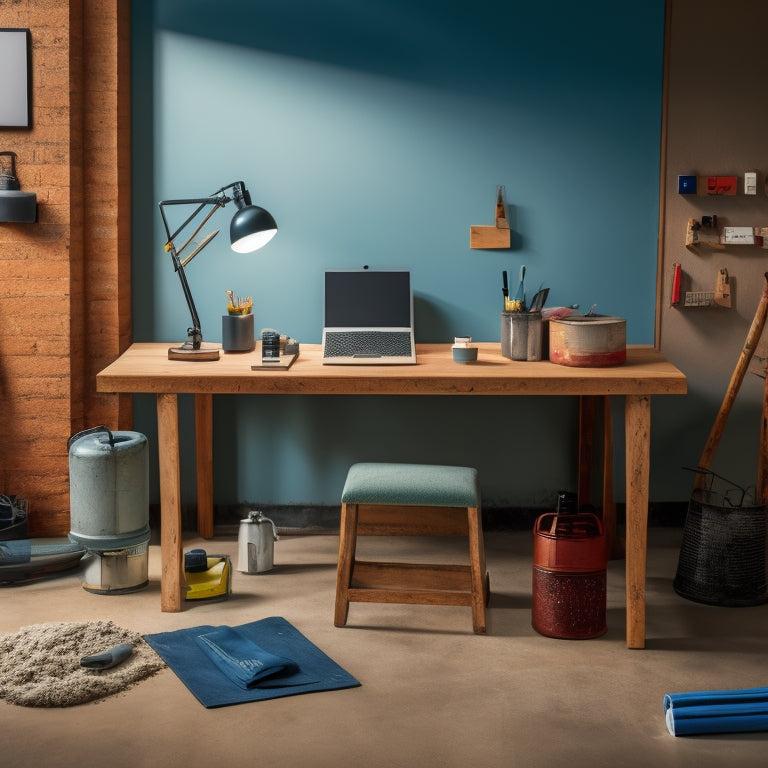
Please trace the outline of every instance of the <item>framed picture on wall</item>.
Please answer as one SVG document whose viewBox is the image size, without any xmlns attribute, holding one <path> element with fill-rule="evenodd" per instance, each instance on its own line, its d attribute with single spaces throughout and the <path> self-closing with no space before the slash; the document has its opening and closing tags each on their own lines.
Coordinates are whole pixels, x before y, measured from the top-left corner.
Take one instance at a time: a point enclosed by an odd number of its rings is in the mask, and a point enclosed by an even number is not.
<svg viewBox="0 0 768 768">
<path fill-rule="evenodd" d="M 31 98 L 30 29 L 18 29 L 0 28 L 0 100 L 0 128 L 23 128 L 31 126 Z"/>
</svg>

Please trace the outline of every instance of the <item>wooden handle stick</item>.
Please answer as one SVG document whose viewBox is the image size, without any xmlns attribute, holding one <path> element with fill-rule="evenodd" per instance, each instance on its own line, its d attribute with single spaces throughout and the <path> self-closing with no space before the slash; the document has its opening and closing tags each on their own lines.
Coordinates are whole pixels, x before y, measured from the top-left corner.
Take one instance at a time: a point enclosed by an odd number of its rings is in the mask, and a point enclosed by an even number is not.
<svg viewBox="0 0 768 768">
<path fill-rule="evenodd" d="M 765 383 L 762 404 L 758 464 L 757 493 L 756 504 L 765 504 L 768 494 L 768 369 L 764 365 Z"/>
<path fill-rule="evenodd" d="M 764 281 L 763 292 L 738 361 L 733 373 L 720 408 L 712 427 L 707 441 L 698 463 L 699 468 L 706 470 L 710 468 L 713 458 L 724 430 L 727 419 L 763 330 L 768 312 L 768 273 L 764 273 Z M 694 488 L 701 489 L 706 481 L 706 475 L 700 471 L 696 476 Z"/>
</svg>

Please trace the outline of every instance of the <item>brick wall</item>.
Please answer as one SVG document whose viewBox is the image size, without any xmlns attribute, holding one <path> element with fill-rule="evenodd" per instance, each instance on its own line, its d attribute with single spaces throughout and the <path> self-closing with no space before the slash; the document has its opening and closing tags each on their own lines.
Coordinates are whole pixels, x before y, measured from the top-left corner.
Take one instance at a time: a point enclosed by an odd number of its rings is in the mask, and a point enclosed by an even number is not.
<svg viewBox="0 0 768 768">
<path fill-rule="evenodd" d="M 0 224 L 0 491 L 29 499 L 31 536 L 62 535 L 69 530 L 69 490 L 67 440 L 72 433 L 102 423 L 114 429 L 130 426 L 130 399 L 95 393 L 95 373 L 116 357 L 130 342 L 130 266 L 129 25 L 130 3 L 125 0 L 14 0 L 0 4 L 0 27 L 29 27 L 32 45 L 32 129 L 0 129 L 0 149 L 17 153 L 17 174 L 23 190 L 37 192 L 38 224 Z"/>
</svg>

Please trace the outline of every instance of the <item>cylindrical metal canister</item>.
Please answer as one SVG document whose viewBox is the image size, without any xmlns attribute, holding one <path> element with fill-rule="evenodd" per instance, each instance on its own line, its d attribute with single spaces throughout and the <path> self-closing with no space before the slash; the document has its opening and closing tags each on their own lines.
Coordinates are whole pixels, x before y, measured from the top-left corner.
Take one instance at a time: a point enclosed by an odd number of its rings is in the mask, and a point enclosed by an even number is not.
<svg viewBox="0 0 768 768">
<path fill-rule="evenodd" d="M 549 323 L 549 358 L 551 362 L 566 366 L 579 367 L 604 367 L 622 364 L 626 359 L 626 320 L 618 317 L 600 316 L 569 316 L 561 318 L 552 318 Z"/>
<path fill-rule="evenodd" d="M 607 629 L 606 616 L 606 585 L 607 557 L 605 536 L 600 518 L 591 513 L 558 514 L 546 513 L 537 519 L 534 528 L 534 549 L 532 583 L 532 626 L 538 633 L 551 637 L 566 639 L 587 639 L 604 634 Z"/>
<path fill-rule="evenodd" d="M 87 549 L 100 552 L 122 550 L 148 542 L 150 537 L 149 515 L 148 460 L 147 438 L 138 432 L 112 432 L 105 427 L 99 427 L 75 434 L 68 442 L 70 485 L 70 539 L 84 545 Z"/>
<path fill-rule="evenodd" d="M 238 570 L 247 573 L 261 573 L 271 570 L 273 566 L 274 544 L 279 538 L 275 524 L 260 511 L 255 510 L 249 512 L 248 518 L 241 520 L 238 535 Z"/>
<path fill-rule="evenodd" d="M 516 312 L 502 311 L 501 316 L 500 338 L 502 356 L 513 360 L 528 361 L 540 361 L 542 356 L 542 317 L 540 312 Z"/>
<path fill-rule="evenodd" d="M 118 595 L 139 590 L 148 585 L 148 542 L 119 550 L 90 553 L 85 560 L 86 564 L 82 586 L 86 591 L 96 594 Z"/>
</svg>

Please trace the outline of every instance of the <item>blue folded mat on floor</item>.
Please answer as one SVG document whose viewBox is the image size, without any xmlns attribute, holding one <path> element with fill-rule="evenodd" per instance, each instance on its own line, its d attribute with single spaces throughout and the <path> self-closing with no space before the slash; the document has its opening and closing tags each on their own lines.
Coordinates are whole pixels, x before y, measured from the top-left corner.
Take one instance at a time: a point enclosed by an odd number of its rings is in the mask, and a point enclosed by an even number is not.
<svg viewBox="0 0 768 768">
<path fill-rule="evenodd" d="M 768 687 L 761 688 L 704 691 L 670 694 L 664 695 L 664 709 L 667 727 L 672 736 L 680 736 L 713 733 L 726 733 L 768 731 Z"/>
<path fill-rule="evenodd" d="M 226 677 L 241 687 L 246 689 L 255 687 L 268 688 L 281 687 L 320 682 L 317 678 L 302 672 L 298 664 L 294 660 L 268 652 L 253 642 L 244 634 L 237 630 L 227 626 L 221 626 L 211 632 L 196 636 L 195 640 L 206 655 Z"/>
<path fill-rule="evenodd" d="M 271 617 L 235 627 L 201 626 L 169 632 L 145 635 L 144 638 L 202 704 L 210 708 L 312 692 L 357 687 L 360 683 L 313 644 L 286 620 L 280 617 Z"/>
</svg>

